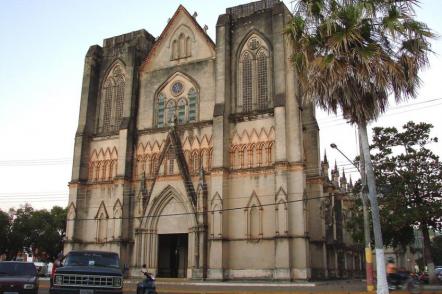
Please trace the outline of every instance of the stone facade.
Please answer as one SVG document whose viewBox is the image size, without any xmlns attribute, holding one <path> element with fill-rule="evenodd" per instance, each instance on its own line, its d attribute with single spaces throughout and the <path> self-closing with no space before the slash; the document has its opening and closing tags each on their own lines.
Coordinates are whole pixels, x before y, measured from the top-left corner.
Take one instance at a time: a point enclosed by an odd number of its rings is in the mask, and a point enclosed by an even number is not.
<svg viewBox="0 0 442 294">
<path fill-rule="evenodd" d="M 156 39 L 144 30 L 105 39 L 102 47 L 97 45 L 90 47 L 85 59 L 79 121 L 76 135 L 72 176 L 69 199 L 66 252 L 73 249 L 97 249 L 119 252 L 122 262 L 130 266 L 130 274 L 138 275 L 143 264 L 159 276 L 216 279 L 264 279 L 287 280 L 330 277 L 337 266 L 329 255 L 335 249 L 326 239 L 328 227 L 324 199 L 335 199 L 334 191 L 338 189 L 326 176 L 319 157 L 319 132 L 313 105 L 301 105 L 297 98 L 296 77 L 290 63 L 291 50 L 282 32 L 291 15 L 286 6 L 277 0 L 265 0 L 226 9 L 226 14 L 218 16 L 215 44 L 183 6 L 179 7 L 160 36 Z"/>
</svg>

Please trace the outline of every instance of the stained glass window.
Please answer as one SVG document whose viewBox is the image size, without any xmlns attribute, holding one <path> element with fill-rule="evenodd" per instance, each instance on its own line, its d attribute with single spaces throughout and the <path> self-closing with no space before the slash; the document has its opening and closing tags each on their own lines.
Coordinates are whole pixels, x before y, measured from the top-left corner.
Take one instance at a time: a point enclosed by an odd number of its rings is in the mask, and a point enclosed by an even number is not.
<svg viewBox="0 0 442 294">
<path fill-rule="evenodd" d="M 164 119 L 165 99 L 163 95 L 161 93 L 158 97 L 158 106 L 157 119 L 157 123 L 158 127 L 163 127 L 164 125 Z"/>
<path fill-rule="evenodd" d="M 184 124 L 197 121 L 198 117 L 198 101 L 199 97 L 196 88 L 189 84 L 189 81 L 184 80 L 184 76 L 177 79 L 173 79 L 162 88 L 160 93 L 157 98 L 157 102 L 155 123 L 157 127 L 164 127 L 171 124 L 176 119 L 176 124 Z"/>
<path fill-rule="evenodd" d="M 169 124 L 173 123 L 175 116 L 176 109 L 176 105 L 174 101 L 172 99 L 168 101 L 166 106 L 167 120 L 167 124 Z"/>
<path fill-rule="evenodd" d="M 192 87 L 189 91 L 188 95 L 189 103 L 189 113 L 188 118 L 190 122 L 192 122 L 196 121 L 197 115 L 197 97 L 198 95 L 195 89 L 193 88 Z"/>
<path fill-rule="evenodd" d="M 184 124 L 186 121 L 186 104 L 187 104 L 185 99 L 183 98 L 181 98 L 178 102 L 178 123 L 180 124 Z"/>
</svg>

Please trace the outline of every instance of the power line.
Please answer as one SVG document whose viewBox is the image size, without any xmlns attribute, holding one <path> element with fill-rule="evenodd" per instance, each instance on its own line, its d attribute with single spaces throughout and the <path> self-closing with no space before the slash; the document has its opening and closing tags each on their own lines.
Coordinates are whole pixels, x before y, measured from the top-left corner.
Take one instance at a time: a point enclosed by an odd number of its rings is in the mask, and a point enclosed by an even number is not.
<svg viewBox="0 0 442 294">
<path fill-rule="evenodd" d="M 178 213 L 164 214 L 152 216 L 152 215 L 143 216 L 121 217 L 109 217 L 105 220 L 123 220 L 151 218 L 169 217 L 173 216 L 190 215 L 195 215 L 209 213 L 226 212 L 249 209 L 254 206 L 242 206 L 240 207 L 225 208 L 217 210 L 207 210 L 207 212 L 192 212 Z M 292 200 L 285 201 L 285 204 L 290 204 L 300 202 L 307 202 L 313 200 L 317 200 L 331 197 L 328 195 L 324 196 L 310 197 L 307 198 Z M 76 218 L 71 220 L 67 218 L 67 221 L 96 221 L 96 218 Z M 263 207 L 280 205 L 282 203 L 273 203 L 261 204 L 256 207 Z"/>
</svg>

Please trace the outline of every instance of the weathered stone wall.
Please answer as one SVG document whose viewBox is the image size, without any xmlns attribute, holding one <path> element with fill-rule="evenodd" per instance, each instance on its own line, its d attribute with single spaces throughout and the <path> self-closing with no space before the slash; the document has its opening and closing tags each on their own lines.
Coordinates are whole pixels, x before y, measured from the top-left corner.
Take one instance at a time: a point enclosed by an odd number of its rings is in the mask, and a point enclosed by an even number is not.
<svg viewBox="0 0 442 294">
<path fill-rule="evenodd" d="M 123 263 L 130 265 L 132 275 L 138 274 L 143 263 L 154 273 L 158 271 L 159 239 L 160 234 L 179 233 L 188 234 L 187 277 L 215 279 L 266 279 L 289 280 L 328 276 L 327 266 L 337 272 L 338 254 L 325 243 L 327 218 L 321 198 L 325 182 L 319 160 L 319 134 L 313 106 L 300 105 L 297 98 L 296 77 L 290 62 L 291 49 L 283 34 L 284 26 L 292 16 L 282 1 L 265 0 L 230 8 L 217 20 L 216 46 L 191 15 L 181 5 L 157 40 L 143 30 L 103 40 L 103 47 L 93 45 L 86 56 L 78 131 L 76 135 L 72 180 L 70 184 L 68 238 L 65 249 L 89 249 L 110 250 L 120 253 Z M 173 124 L 180 139 L 184 157 L 197 198 L 196 202 L 189 197 L 176 154 L 169 152 L 161 163 L 157 162 Z M 247 50 L 253 55 L 250 103 L 246 99 L 243 56 Z M 108 108 L 106 98 L 118 99 L 122 94 L 124 99 L 122 104 Z M 266 68 L 265 74 L 257 74 L 259 65 Z M 154 173 L 156 164 L 161 164 L 156 179 Z"/>
</svg>

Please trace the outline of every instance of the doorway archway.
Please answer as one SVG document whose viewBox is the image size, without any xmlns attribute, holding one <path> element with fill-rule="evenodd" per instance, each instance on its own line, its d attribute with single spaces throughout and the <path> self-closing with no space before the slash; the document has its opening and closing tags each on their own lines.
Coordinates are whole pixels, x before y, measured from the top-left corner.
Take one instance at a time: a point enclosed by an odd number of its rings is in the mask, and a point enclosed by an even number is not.
<svg viewBox="0 0 442 294">
<path fill-rule="evenodd" d="M 197 224 L 193 206 L 188 197 L 185 197 L 173 187 L 169 185 L 163 189 L 161 193 L 153 199 L 147 208 L 136 239 L 137 254 L 140 258 L 140 265 L 146 264 L 149 270 L 160 277 L 189 277 L 188 273 L 194 262 L 193 255 L 196 234 L 194 229 Z"/>
</svg>

